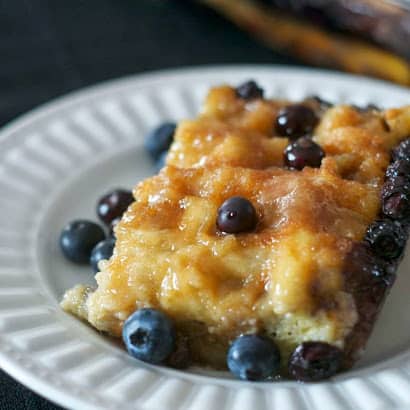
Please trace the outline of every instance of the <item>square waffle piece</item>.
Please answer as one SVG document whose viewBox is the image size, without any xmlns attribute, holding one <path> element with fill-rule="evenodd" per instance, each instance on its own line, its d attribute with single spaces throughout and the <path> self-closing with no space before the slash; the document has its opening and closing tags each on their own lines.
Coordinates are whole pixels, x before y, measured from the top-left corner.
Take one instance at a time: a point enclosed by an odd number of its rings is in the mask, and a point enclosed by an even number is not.
<svg viewBox="0 0 410 410">
<path fill-rule="evenodd" d="M 227 365 L 227 354 L 243 335 L 254 336 L 274 344 L 280 359 L 274 374 L 306 381 L 323 379 L 349 367 L 360 357 L 386 295 L 393 284 L 396 270 L 405 248 L 410 216 L 409 194 L 410 148 L 410 107 L 383 111 L 375 107 L 335 106 L 313 97 L 297 103 L 263 98 L 263 92 L 253 81 L 236 88 L 224 86 L 211 89 L 199 118 L 180 122 L 164 167 L 159 174 L 139 183 L 133 191 L 135 199 L 115 229 L 116 241 L 113 257 L 100 263 L 96 290 L 80 285 L 66 292 L 62 302 L 63 308 L 88 322 L 98 330 L 120 337 L 124 323 L 134 312 L 144 308 L 156 309 L 166 314 L 175 326 L 175 351 L 163 362 L 176 367 L 192 364 L 224 369 Z M 249 371 L 243 378 L 259 379 Z"/>
</svg>

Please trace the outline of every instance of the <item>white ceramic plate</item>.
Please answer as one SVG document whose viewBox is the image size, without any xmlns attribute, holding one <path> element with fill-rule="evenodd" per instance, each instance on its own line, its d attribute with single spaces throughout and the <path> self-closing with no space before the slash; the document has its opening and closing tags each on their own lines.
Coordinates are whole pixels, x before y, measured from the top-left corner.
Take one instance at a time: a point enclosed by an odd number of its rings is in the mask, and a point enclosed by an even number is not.
<svg viewBox="0 0 410 410">
<path fill-rule="evenodd" d="M 389 409 L 410 406 L 410 286 L 409 257 L 403 261 L 397 281 L 374 332 L 365 355 L 355 369 L 324 383 L 300 384 L 295 382 L 257 383 L 243 382 L 201 371 L 183 372 L 141 364 L 133 360 L 118 346 L 60 310 L 58 303 L 64 290 L 77 283 L 94 282 L 89 268 L 80 268 L 65 261 L 58 249 L 57 240 L 61 227 L 69 220 L 79 217 L 95 218 L 95 201 L 102 193 L 116 186 L 130 187 L 154 171 L 142 147 L 143 135 L 164 120 L 177 120 L 195 115 L 209 86 L 226 82 L 236 84 L 253 77 L 265 88 L 267 95 L 298 99 L 314 93 L 332 101 L 366 104 L 370 102 L 383 106 L 398 106 L 410 103 L 409 90 L 368 79 L 321 71 L 298 70 L 268 66 L 237 66 L 188 69 L 136 76 L 95 87 L 62 98 L 28 114 L 2 130 L 0 137 L 0 363 L 5 370 L 32 389 L 66 407 L 80 409 L 230 410 L 301 409 Z"/>
</svg>

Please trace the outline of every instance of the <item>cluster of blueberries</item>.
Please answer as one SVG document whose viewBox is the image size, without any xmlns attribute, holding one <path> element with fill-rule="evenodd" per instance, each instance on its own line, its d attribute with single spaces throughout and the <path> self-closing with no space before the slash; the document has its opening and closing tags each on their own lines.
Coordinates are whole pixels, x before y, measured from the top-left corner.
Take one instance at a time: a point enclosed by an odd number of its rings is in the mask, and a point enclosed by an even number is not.
<svg viewBox="0 0 410 410">
<path fill-rule="evenodd" d="M 382 206 L 380 218 L 369 226 L 365 239 L 375 256 L 387 263 L 395 264 L 403 254 L 408 236 L 408 232 L 410 220 L 410 138 L 401 142 L 392 152 L 392 162 L 388 167 L 385 176 L 385 180 L 381 194 Z M 385 269 L 384 277 L 389 274 L 388 269 Z M 384 265 L 381 261 L 378 265 Z"/>
<path fill-rule="evenodd" d="M 399 144 L 392 152 L 392 159 L 393 161 L 386 171 L 386 181 L 382 190 L 383 212 L 386 216 L 396 220 L 405 220 L 409 218 L 410 214 L 410 184 L 409 180 L 410 170 L 410 139 L 406 139 Z"/>
<path fill-rule="evenodd" d="M 407 180 L 410 170 L 410 139 L 400 145 L 393 153 L 393 164 L 388 167 L 386 184 L 383 189 L 383 213 L 387 217 L 369 227 L 366 240 L 374 251 L 388 259 L 398 258 L 403 251 L 406 240 L 406 234 L 397 221 L 409 216 L 409 206 L 410 185 Z M 64 255 L 73 262 L 82 263 L 90 262 L 94 270 L 98 272 L 98 261 L 111 257 L 115 242 L 112 229 L 118 222 L 124 212 L 133 200 L 131 192 L 124 190 L 115 190 L 102 197 L 97 205 L 97 216 L 109 229 L 110 234 L 107 239 L 102 227 L 90 221 L 74 221 L 67 225 L 61 234 L 60 243 Z M 164 364 L 176 348 L 176 331 L 170 318 L 161 311 L 150 308 L 136 310 L 124 323 L 122 335 L 124 343 L 129 353 L 136 358 L 152 364 Z M 319 167 L 325 154 L 319 145 L 312 140 L 311 134 L 319 119 L 314 110 L 302 104 L 292 104 L 280 110 L 274 124 L 276 134 L 291 139 L 284 152 L 284 164 L 292 169 L 301 170 L 306 166 Z M 245 380 L 263 380 L 278 374 L 281 366 L 280 351 L 272 339 L 258 334 L 239 335 L 230 346 L 227 357 L 227 365 L 231 372 L 238 377 Z M 291 355 L 288 364 L 288 373 L 297 380 L 310 381 L 321 380 L 335 374 L 341 366 L 343 355 L 341 350 L 327 343 L 314 341 L 301 343 Z M 216 225 L 219 231 L 230 234 L 251 231 L 257 226 L 258 218 L 255 208 L 248 199 L 241 197 L 230 197 L 218 209 Z M 145 142 L 145 147 L 159 170 L 163 167 L 168 149 L 172 142 L 176 126 L 174 123 L 165 123 L 148 135 Z M 246 100 L 263 98 L 263 90 L 253 81 L 249 81 L 236 88 L 237 97 Z M 318 99 L 320 103 L 327 104 Z"/>
<path fill-rule="evenodd" d="M 109 235 L 106 235 L 105 230 L 101 225 L 89 220 L 79 219 L 68 223 L 63 229 L 60 235 L 60 247 L 65 257 L 72 262 L 79 264 L 90 264 L 94 272 L 98 272 L 98 264 L 100 260 L 109 259 L 113 252 L 115 241 L 113 230 L 124 212 L 133 201 L 132 192 L 124 189 L 116 189 L 106 194 L 98 201 L 96 210 L 98 218 L 103 222 L 107 229 Z"/>
<path fill-rule="evenodd" d="M 173 324 L 169 317 L 159 310 L 148 308 L 136 310 L 124 323 L 122 335 L 124 343 L 130 355 L 140 360 L 155 364 L 165 363 L 176 348 L 176 332 Z M 233 374 L 244 380 L 264 380 L 279 373 L 281 360 L 279 349 L 271 338 L 257 334 L 242 335 L 235 339 L 228 350 L 227 361 L 228 367 Z M 289 364 L 289 369 L 292 375 L 299 380 L 319 380 L 329 376 L 337 371 L 342 359 L 342 353 L 338 348 L 322 342 L 308 342 L 300 344 L 291 357 Z M 242 197 L 230 197 L 218 209 L 216 225 L 218 230 L 224 233 L 232 234 L 251 231 L 256 227 L 258 220 L 256 211 L 251 202 Z"/>
<path fill-rule="evenodd" d="M 406 139 L 392 151 L 392 161 L 386 172 L 386 180 L 382 190 L 382 212 L 381 219 L 374 222 L 369 228 L 365 239 L 377 256 L 389 261 L 396 260 L 402 255 L 407 239 L 406 231 L 410 217 L 410 139 Z M 325 154 L 319 145 L 312 141 L 311 134 L 319 119 L 313 109 L 301 104 L 294 104 L 283 108 L 279 112 L 274 125 L 277 135 L 289 138 L 291 142 L 284 151 L 284 163 L 291 169 L 301 170 L 306 166 L 319 167 Z M 250 81 L 237 88 L 238 96 L 245 99 L 263 98 L 263 91 L 254 81 Z M 355 107 L 358 111 L 362 112 L 379 109 L 371 104 L 366 107 Z M 330 108 L 331 104 L 316 97 L 312 97 L 324 108 Z"/>
<path fill-rule="evenodd" d="M 113 229 L 133 200 L 132 192 L 122 189 L 116 189 L 103 196 L 97 203 L 97 216 L 109 230 L 108 238 L 100 225 L 88 220 L 77 220 L 70 223 L 64 228 L 60 236 L 60 244 L 63 254 L 70 260 L 77 263 L 90 263 L 95 273 L 98 271 L 98 261 L 111 258 L 115 242 Z M 125 321 L 122 334 L 124 343 L 128 351 L 133 357 L 154 364 L 163 364 L 176 349 L 176 332 L 172 321 L 162 312 L 155 309 L 147 308 L 136 311 Z M 282 109 L 275 122 L 275 127 L 278 134 L 290 139 L 291 143 L 283 153 L 286 165 L 294 169 L 301 169 L 305 166 L 319 167 L 324 154 L 320 147 L 312 141 L 310 134 L 318 121 L 315 112 L 306 106 L 296 104 Z M 227 357 L 227 365 L 233 374 L 244 380 L 263 380 L 278 373 L 280 366 L 280 355 L 279 350 L 273 340 L 262 335 L 252 334 L 239 336 L 230 346 Z M 299 346 L 292 356 L 289 369 L 301 380 L 316 380 L 326 377 L 336 372 L 341 358 L 340 350 L 322 342 L 309 342 Z M 232 234 L 254 230 L 258 222 L 257 212 L 250 201 L 242 197 L 230 197 L 218 209 L 216 225 L 221 232 Z M 145 140 L 145 148 L 155 163 L 158 170 L 164 166 L 166 154 L 173 140 L 176 124 L 169 122 L 163 124 L 151 132 Z M 263 90 L 253 81 L 249 81 L 236 88 L 238 98 L 249 100 L 263 97 Z"/>
<path fill-rule="evenodd" d="M 318 168 L 324 156 L 324 153 L 320 146 L 313 141 L 311 137 L 311 133 L 319 121 L 319 119 L 314 110 L 303 104 L 292 104 L 281 109 L 276 118 L 274 124 L 276 135 L 288 138 L 291 142 L 286 148 L 284 152 L 284 162 L 286 166 L 292 169 L 300 170 L 307 166 Z M 259 98 L 263 98 L 264 93 L 263 89 L 258 86 L 255 81 L 249 81 L 236 88 L 237 96 L 245 100 L 250 100 Z M 330 104 L 316 97 L 313 97 L 323 106 L 329 107 Z"/>
<path fill-rule="evenodd" d="M 73 221 L 67 224 L 60 234 L 60 247 L 65 257 L 72 262 L 80 264 L 90 264 L 94 272 L 98 272 L 98 265 L 99 261 L 109 259 L 112 255 L 115 243 L 114 228 L 120 220 L 123 214 L 134 199 L 131 191 L 123 189 L 116 189 L 107 193 L 99 199 L 96 209 L 98 219 L 105 225 L 106 230 L 100 225 L 92 221 L 82 219 Z M 176 124 L 168 122 L 158 127 L 146 136 L 145 141 L 145 147 L 155 164 L 155 168 L 159 170 L 164 166 L 166 153 L 172 142 Z M 108 230 L 108 236 L 104 231 Z"/>
<path fill-rule="evenodd" d="M 175 343 L 176 332 L 173 324 L 169 317 L 162 312 L 155 309 L 145 308 L 136 311 L 125 321 L 122 334 L 124 343 L 130 355 L 140 360 L 155 364 L 165 363 L 176 348 Z M 248 334 L 237 337 L 230 346 L 227 357 L 227 365 L 230 371 L 240 379 L 255 381 L 264 380 L 279 373 L 281 362 L 280 351 L 272 339 L 263 335 L 255 334 Z M 291 375 L 298 380 L 311 381 L 323 379 L 337 372 L 343 359 L 341 350 L 329 344 L 321 342 L 306 342 L 299 345 L 290 357 L 288 368 Z M 232 234 L 251 231 L 256 227 L 258 220 L 256 211 L 251 202 L 242 197 L 230 197 L 218 209 L 216 225 L 218 230 L 224 233 Z"/>
</svg>

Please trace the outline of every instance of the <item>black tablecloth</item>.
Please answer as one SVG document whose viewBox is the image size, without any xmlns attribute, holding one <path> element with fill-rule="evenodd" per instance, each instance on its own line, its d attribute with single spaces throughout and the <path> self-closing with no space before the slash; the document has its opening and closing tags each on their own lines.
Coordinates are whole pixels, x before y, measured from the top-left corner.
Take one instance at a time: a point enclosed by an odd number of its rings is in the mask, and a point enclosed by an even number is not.
<svg viewBox="0 0 410 410">
<path fill-rule="evenodd" d="M 299 64 L 294 60 L 274 53 L 219 17 L 213 12 L 186 0 L 82 0 L 0 0 L 0 126 L 18 115 L 57 96 L 93 83 L 143 71 L 190 65 L 229 63 L 262 63 Z M 59 407 L 38 396 L 0 371 L 0 410 L 19 409 L 58 409 Z"/>
</svg>

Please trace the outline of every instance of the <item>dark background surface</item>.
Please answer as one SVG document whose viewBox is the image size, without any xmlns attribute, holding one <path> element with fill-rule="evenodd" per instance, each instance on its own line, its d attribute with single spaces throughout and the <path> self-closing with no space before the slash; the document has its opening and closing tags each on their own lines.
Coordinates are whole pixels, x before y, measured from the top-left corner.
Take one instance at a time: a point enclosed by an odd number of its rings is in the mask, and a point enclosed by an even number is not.
<svg viewBox="0 0 410 410">
<path fill-rule="evenodd" d="M 238 63 L 258 63 L 301 64 L 296 61 L 271 51 L 212 12 L 187 0 L 34 0 L 0 0 L 0 126 L 30 109 L 53 98 L 82 87 L 109 79 L 150 70 L 193 65 Z M 18 410 L 56 409 L 60 408 L 33 393 L 0 370 L 0 410 Z"/>
</svg>

